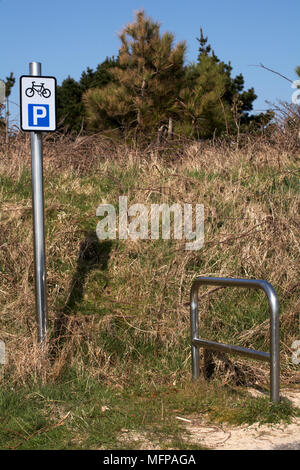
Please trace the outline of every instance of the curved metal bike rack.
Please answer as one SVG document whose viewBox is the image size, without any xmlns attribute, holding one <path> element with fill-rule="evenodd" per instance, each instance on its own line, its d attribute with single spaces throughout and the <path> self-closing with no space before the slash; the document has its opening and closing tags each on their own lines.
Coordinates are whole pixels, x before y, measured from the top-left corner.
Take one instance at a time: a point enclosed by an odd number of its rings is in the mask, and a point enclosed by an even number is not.
<svg viewBox="0 0 300 470">
<path fill-rule="evenodd" d="M 279 305 L 276 293 L 272 285 L 264 280 L 254 280 L 229 278 L 197 277 L 192 284 L 190 296 L 191 341 L 192 355 L 192 374 L 194 379 L 199 378 L 200 371 L 199 362 L 199 346 L 207 349 L 242 355 L 260 360 L 266 361 L 270 363 L 270 399 L 275 403 L 279 402 L 280 377 L 279 332 Z M 231 287 L 236 287 L 260 289 L 264 291 L 267 296 L 269 304 L 270 320 L 270 352 L 268 353 L 242 347 L 220 343 L 199 338 L 198 299 L 198 290 L 201 285 L 209 285 Z"/>
</svg>

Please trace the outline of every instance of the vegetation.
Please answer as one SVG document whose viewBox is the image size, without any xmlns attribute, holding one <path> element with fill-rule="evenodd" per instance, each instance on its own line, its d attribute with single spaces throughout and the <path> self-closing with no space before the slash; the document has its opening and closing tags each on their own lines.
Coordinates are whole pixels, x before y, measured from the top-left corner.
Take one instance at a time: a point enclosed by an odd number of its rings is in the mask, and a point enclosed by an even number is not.
<svg viewBox="0 0 300 470">
<path fill-rule="evenodd" d="M 94 132 L 103 131 L 110 135 L 112 130 L 128 138 L 148 141 L 154 138 L 159 141 L 167 135 L 170 140 L 174 134 L 201 139 L 205 139 L 224 134 L 235 135 L 244 130 L 256 131 L 267 125 L 273 116 L 271 112 L 263 113 L 257 116 L 248 116 L 256 97 L 254 89 L 244 90 L 244 79 L 242 75 L 231 77 L 232 67 L 218 59 L 200 28 L 199 49 L 197 62 L 185 66 L 185 42 L 174 44 L 174 37 L 172 33 L 160 34 L 160 25 L 140 11 L 136 15 L 135 21 L 125 26 L 119 35 L 121 43 L 117 59 L 108 59 L 97 67 L 95 72 L 88 68 L 78 83 L 69 76 L 59 88 L 58 115 L 63 127 L 76 131 Z"/>
<path fill-rule="evenodd" d="M 243 277 L 268 279 L 278 292 L 281 309 L 281 384 L 299 384 L 299 369 L 291 360 L 291 343 L 299 337 L 299 249 L 297 238 L 299 227 L 299 144 L 293 128 L 288 127 L 284 133 L 279 128 L 272 135 L 248 139 L 245 145 L 172 139 L 167 145 L 150 145 L 142 150 L 98 135 L 73 137 L 59 134 L 44 138 L 47 271 L 49 318 L 49 343 L 42 351 L 37 343 L 33 266 L 30 157 L 29 143 L 23 134 L 13 138 L 8 150 L 2 141 L 0 148 L 1 227 L 0 238 L 0 337 L 6 343 L 7 363 L 1 368 L 0 417 L 0 447 L 5 448 L 73 449 L 149 448 L 192 448 L 180 417 L 205 415 L 211 423 L 225 422 L 240 423 L 289 421 L 300 412 L 284 401 L 277 407 L 269 406 L 267 399 L 249 397 L 246 387 L 260 385 L 268 395 L 268 364 L 234 357 L 214 356 L 209 380 L 191 384 L 189 317 L 189 291 L 194 275 Z M 96 209 L 103 201 L 117 205 L 119 195 L 128 195 L 128 205 L 138 202 L 147 205 L 165 202 L 203 203 L 205 208 L 205 244 L 201 251 L 184 251 L 185 240 L 98 240 L 95 234 L 97 222 Z M 261 292 L 205 289 L 201 293 L 201 335 L 208 338 L 259 349 L 268 350 L 269 326 L 267 302 Z"/>
<path fill-rule="evenodd" d="M 83 94 L 89 89 L 97 88 L 101 88 L 113 80 L 109 70 L 111 68 L 117 66 L 118 60 L 114 58 L 110 59 L 106 57 L 106 60 L 97 66 L 95 71 L 88 67 L 87 70 L 82 72 L 79 82 L 76 82 L 73 78 L 69 77 L 63 81 L 61 86 L 58 87 L 57 92 L 57 112 L 60 129 L 64 129 L 65 132 L 73 132 L 78 133 L 84 129 L 85 129 L 85 121 L 84 108 L 82 98 Z"/>
<path fill-rule="evenodd" d="M 9 97 L 11 93 L 11 89 L 12 89 L 15 83 L 15 78 L 12 72 L 11 72 L 4 82 L 5 84 L 5 97 L 6 101 L 4 106 L 0 102 L 0 128 L 6 126 L 8 130 L 9 109 L 9 104 L 8 97 Z M 5 110 L 5 116 L 4 120 L 1 116 L 2 111 Z"/>
<path fill-rule="evenodd" d="M 273 116 L 269 113 L 264 113 L 257 116 L 249 116 L 253 101 L 257 98 L 253 88 L 243 92 L 244 84 L 244 77 L 240 74 L 234 78 L 231 77 L 232 66 L 219 60 L 215 53 L 207 43 L 208 38 L 203 36 L 202 27 L 200 31 L 199 45 L 198 63 L 186 67 L 185 83 L 181 90 L 180 100 L 183 113 L 177 124 L 179 133 L 182 128 L 191 137 L 206 139 L 224 133 L 228 135 L 234 135 L 245 129 L 255 128 L 255 124 L 267 124 Z"/>
<path fill-rule="evenodd" d="M 189 296 L 192 280 L 197 275 L 267 279 L 278 293 L 281 311 L 281 386 L 299 386 L 299 368 L 292 360 L 291 344 L 299 338 L 300 325 L 299 252 L 299 108 L 283 104 L 277 121 L 270 124 L 271 112 L 254 117 L 250 115 L 256 96 L 253 87 L 245 91 L 243 75 L 231 77 L 232 67 L 218 59 L 200 28 L 198 61 L 185 66 L 185 42 L 175 44 L 172 33 L 161 34 L 159 24 L 140 11 L 133 23 L 125 26 L 120 35 L 121 45 L 117 58 L 107 58 L 94 69 L 86 68 L 78 82 L 69 76 L 58 89 L 59 132 L 44 137 L 44 169 L 49 333 L 43 348 L 37 343 L 32 229 L 30 156 L 29 139 L 22 133 L 12 135 L 9 143 L 0 133 L 0 338 L 6 345 L 6 363 L 0 366 L 0 449 L 201 449 L 201 444 L 191 444 L 183 419 L 202 416 L 215 427 L 220 423 L 241 424 L 289 422 L 300 415 L 300 410 L 284 399 L 277 406 L 269 402 L 269 369 L 266 363 L 201 351 L 201 379 L 193 384 L 191 376 Z M 129 205 L 141 203 L 150 208 L 150 204 L 177 203 L 203 204 L 205 211 L 205 242 L 201 251 L 185 251 L 186 240 L 118 240 L 98 240 L 96 208 L 103 203 L 113 204 L 118 211 L 119 195 L 127 195 Z M 203 338 L 268 351 L 270 338 L 267 300 L 261 292 L 208 288 L 201 292 L 200 333 Z M 250 397 L 249 386 L 263 390 L 265 397 Z M 15 81 L 12 74 L 7 79 L 7 97 Z"/>
</svg>

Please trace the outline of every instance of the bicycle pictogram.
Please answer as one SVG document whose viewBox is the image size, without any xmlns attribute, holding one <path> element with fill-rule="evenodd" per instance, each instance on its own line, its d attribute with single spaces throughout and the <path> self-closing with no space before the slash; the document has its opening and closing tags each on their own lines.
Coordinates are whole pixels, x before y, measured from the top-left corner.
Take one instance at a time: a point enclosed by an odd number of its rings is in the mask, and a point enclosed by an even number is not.
<svg viewBox="0 0 300 470">
<path fill-rule="evenodd" d="M 47 88 L 44 87 L 44 83 L 41 82 L 40 84 L 35 84 L 35 81 L 32 81 L 32 86 L 26 89 L 25 92 L 26 96 L 30 98 L 34 96 L 35 92 L 36 93 L 40 96 L 44 97 L 45 98 L 49 98 L 51 95 L 51 91 Z"/>
</svg>

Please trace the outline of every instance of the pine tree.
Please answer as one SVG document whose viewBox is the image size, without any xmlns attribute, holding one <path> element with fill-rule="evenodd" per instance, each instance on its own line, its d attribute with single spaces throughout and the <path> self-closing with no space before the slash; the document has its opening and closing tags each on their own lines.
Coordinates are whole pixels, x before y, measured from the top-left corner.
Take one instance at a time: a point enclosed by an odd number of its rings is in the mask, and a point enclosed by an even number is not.
<svg viewBox="0 0 300 470">
<path fill-rule="evenodd" d="M 12 89 L 15 83 L 15 78 L 13 73 L 12 71 L 8 77 L 6 77 L 5 84 L 5 118 L 6 138 L 6 143 L 8 143 L 9 135 L 9 114 L 10 116 L 9 109 L 9 97 L 11 93 L 11 89 Z M 2 120 L 0 125 L 4 124 Z"/>
<path fill-rule="evenodd" d="M 199 138 L 209 138 L 215 135 L 219 135 L 224 132 L 230 133 L 235 132 L 239 132 L 240 126 L 250 120 L 248 112 L 252 110 L 252 104 L 256 97 L 253 87 L 243 92 L 244 84 L 244 77 L 240 74 L 233 78 L 231 76 L 232 68 L 230 63 L 226 64 L 220 60 L 207 42 L 208 38 L 204 36 L 202 28 L 200 28 L 199 49 L 197 64 L 193 64 L 186 69 L 186 84 L 181 93 L 180 100 L 184 116 L 183 123 L 179 125 L 178 132 L 183 131 L 190 136 L 195 136 Z"/>
<path fill-rule="evenodd" d="M 79 82 L 83 92 L 84 92 L 91 88 L 102 88 L 113 80 L 113 77 L 109 70 L 113 68 L 119 66 L 119 59 L 113 56 L 112 58 L 106 57 L 105 61 L 99 64 L 94 72 L 89 66 L 86 71 L 82 72 L 81 77 Z"/>
<path fill-rule="evenodd" d="M 15 78 L 13 74 L 13 72 L 12 71 L 8 77 L 6 77 L 6 83 L 5 81 L 6 88 L 5 95 L 7 99 L 10 96 L 12 87 L 14 86 L 15 82 Z"/>
<path fill-rule="evenodd" d="M 79 132 L 81 128 L 83 123 L 84 111 L 81 99 L 82 97 L 82 90 L 80 84 L 70 77 L 64 80 L 57 90 L 57 111 L 58 123 L 61 129 L 64 129 L 64 131 L 72 131 Z"/>
<path fill-rule="evenodd" d="M 57 90 L 57 109 L 58 121 L 60 124 L 60 128 L 65 131 L 78 132 L 86 127 L 84 107 L 82 100 L 82 96 L 88 89 L 98 87 L 100 88 L 106 86 L 113 78 L 109 71 L 109 69 L 118 65 L 118 60 L 114 58 L 106 58 L 106 60 L 98 65 L 95 71 L 87 66 L 87 70 L 82 72 L 79 82 L 70 77 L 64 80 Z"/>
<path fill-rule="evenodd" d="M 223 99 L 228 83 L 228 77 L 223 72 L 223 67 L 209 55 L 203 55 L 200 63 L 192 65 L 187 69 L 186 80 L 186 87 L 181 91 L 180 102 L 182 106 L 183 116 L 182 123 L 178 124 L 178 132 L 184 131 L 184 133 L 191 137 L 204 138 L 209 138 L 216 134 L 220 134 L 224 129 L 228 129 L 230 117 L 230 108 L 227 102 Z"/>
<path fill-rule="evenodd" d="M 211 53 L 211 57 L 217 62 L 219 62 L 219 60 L 212 49 L 210 44 L 207 44 L 208 39 L 207 35 L 205 38 L 204 36 L 202 27 L 200 27 L 200 38 L 196 38 L 200 45 L 198 51 L 198 63 L 200 63 L 203 56 L 209 56 Z"/>
<path fill-rule="evenodd" d="M 91 128 L 100 129 L 104 127 L 109 120 L 113 120 L 115 124 L 124 129 L 139 131 L 146 134 L 156 132 L 161 124 L 167 124 L 170 118 L 176 114 L 177 106 L 177 99 L 184 74 L 184 56 L 186 47 L 184 41 L 174 46 L 174 36 L 170 33 L 160 34 L 160 25 L 150 18 L 146 17 L 144 11 L 139 11 L 136 15 L 135 21 L 131 24 L 126 25 L 120 34 L 121 46 L 119 52 L 120 67 L 111 69 L 115 82 L 102 89 L 90 89 L 84 96 L 87 115 Z"/>
</svg>

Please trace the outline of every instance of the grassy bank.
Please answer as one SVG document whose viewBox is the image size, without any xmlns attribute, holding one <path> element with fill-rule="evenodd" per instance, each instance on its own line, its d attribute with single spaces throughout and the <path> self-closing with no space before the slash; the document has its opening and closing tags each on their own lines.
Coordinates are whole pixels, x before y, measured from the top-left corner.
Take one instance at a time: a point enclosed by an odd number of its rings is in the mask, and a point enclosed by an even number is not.
<svg viewBox="0 0 300 470">
<path fill-rule="evenodd" d="M 299 234 L 300 220 L 299 151 L 260 141 L 252 142 L 240 149 L 227 145 L 190 142 L 173 142 L 162 148 L 133 149 L 98 137 L 44 139 L 44 160 L 49 338 L 48 351 L 42 353 L 36 343 L 32 235 L 30 154 L 29 141 L 23 136 L 0 149 L 0 198 L 1 202 L 0 263 L 0 338 L 6 343 L 7 361 L 1 372 L 1 448 L 135 448 L 140 444 L 131 438 L 130 430 L 146 432 L 150 440 L 164 446 L 188 448 L 181 435 L 181 423 L 175 417 L 195 413 L 206 413 L 212 421 L 250 422 L 254 417 L 263 422 L 289 418 L 297 412 L 284 402 L 276 411 L 261 399 L 248 397 L 244 390 L 246 384 L 268 387 L 268 366 L 260 363 L 234 358 L 215 357 L 211 382 L 195 385 L 191 384 L 189 333 L 189 291 L 194 275 L 243 277 L 269 280 L 277 291 L 281 308 L 281 346 L 282 384 L 299 384 L 299 366 L 292 364 L 291 342 L 300 338 Z M 117 205 L 120 194 L 128 196 L 128 204 L 178 203 L 205 204 L 205 243 L 200 251 L 185 251 L 185 240 L 98 240 L 95 233 L 97 224 L 96 209 L 102 202 Z M 268 304 L 262 293 L 225 289 L 217 291 L 211 288 L 201 291 L 201 333 L 203 337 L 267 351 L 269 342 Z"/>
</svg>

